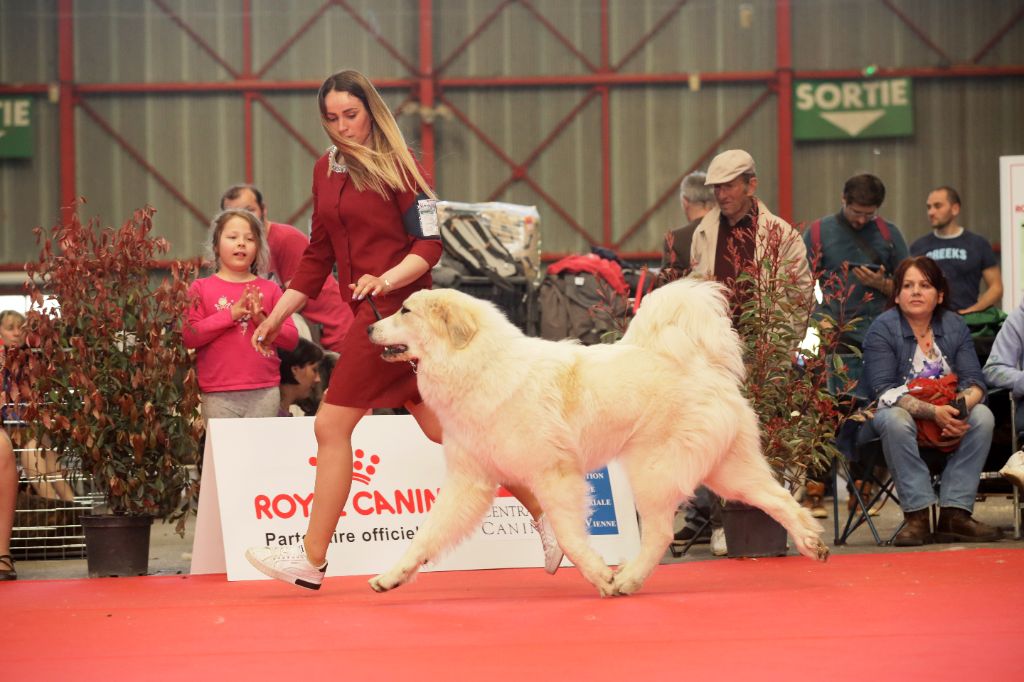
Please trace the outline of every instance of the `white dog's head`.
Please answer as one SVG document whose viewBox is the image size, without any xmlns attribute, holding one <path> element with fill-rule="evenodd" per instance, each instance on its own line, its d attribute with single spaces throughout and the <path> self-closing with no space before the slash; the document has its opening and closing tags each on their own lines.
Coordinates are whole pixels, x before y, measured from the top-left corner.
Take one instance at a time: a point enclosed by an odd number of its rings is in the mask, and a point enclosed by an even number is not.
<svg viewBox="0 0 1024 682">
<path fill-rule="evenodd" d="M 486 304 L 464 293 L 451 289 L 420 290 L 409 296 L 397 313 L 368 326 L 367 331 L 371 342 L 385 347 L 382 356 L 385 360 L 397 362 L 422 359 L 428 348 L 437 348 L 438 344 L 445 344 L 445 350 L 461 350 L 470 344 L 479 331 L 481 314 L 485 312 L 481 306 Z"/>
</svg>

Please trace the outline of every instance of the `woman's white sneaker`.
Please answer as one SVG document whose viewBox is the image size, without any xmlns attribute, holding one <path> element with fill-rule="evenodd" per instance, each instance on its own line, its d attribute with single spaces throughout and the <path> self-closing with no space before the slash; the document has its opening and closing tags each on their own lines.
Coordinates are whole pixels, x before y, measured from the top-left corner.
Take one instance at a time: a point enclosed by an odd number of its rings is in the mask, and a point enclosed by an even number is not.
<svg viewBox="0 0 1024 682">
<path fill-rule="evenodd" d="M 328 566 L 326 560 L 321 567 L 313 566 L 308 560 L 301 544 L 276 547 L 252 547 L 246 550 L 245 556 L 251 565 L 265 575 L 306 589 L 319 590 Z"/>
<path fill-rule="evenodd" d="M 545 561 L 544 568 L 547 573 L 554 575 L 557 571 L 561 563 L 564 556 L 564 552 L 560 547 L 552 527 L 545 514 L 542 514 L 537 521 L 531 521 L 532 525 L 539 535 L 542 543 Z"/>
<path fill-rule="evenodd" d="M 1024 490 L 1024 451 L 1018 451 L 1013 453 L 999 473 L 1016 485 Z"/>
</svg>

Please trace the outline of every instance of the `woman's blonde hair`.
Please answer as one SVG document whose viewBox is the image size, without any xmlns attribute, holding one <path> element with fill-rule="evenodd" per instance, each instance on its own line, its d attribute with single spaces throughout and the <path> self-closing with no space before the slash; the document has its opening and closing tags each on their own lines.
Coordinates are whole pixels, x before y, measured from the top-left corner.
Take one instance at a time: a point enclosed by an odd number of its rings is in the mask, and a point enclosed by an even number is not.
<svg viewBox="0 0 1024 682">
<path fill-rule="evenodd" d="M 344 70 L 328 77 L 321 86 L 317 96 L 322 126 L 341 153 L 350 175 L 357 189 L 361 191 L 369 188 L 386 197 L 389 189 L 393 191 L 418 190 L 432 198 L 436 196 L 420 172 L 393 115 L 376 89 L 364 75 L 354 70 Z M 347 93 L 361 101 L 370 117 L 372 126 L 365 146 L 337 135 L 328 124 L 325 99 L 328 94 L 335 91 Z"/>
<path fill-rule="evenodd" d="M 257 245 L 256 257 L 250 267 L 250 273 L 260 276 L 265 275 L 269 267 L 269 250 L 266 237 L 266 232 L 262 221 L 254 214 L 247 210 L 239 208 L 228 208 L 215 215 L 211 222 L 208 243 L 216 270 L 220 269 L 221 265 L 218 246 L 224 228 L 229 219 L 233 217 L 239 217 L 248 222 L 252 229 Z"/>
</svg>

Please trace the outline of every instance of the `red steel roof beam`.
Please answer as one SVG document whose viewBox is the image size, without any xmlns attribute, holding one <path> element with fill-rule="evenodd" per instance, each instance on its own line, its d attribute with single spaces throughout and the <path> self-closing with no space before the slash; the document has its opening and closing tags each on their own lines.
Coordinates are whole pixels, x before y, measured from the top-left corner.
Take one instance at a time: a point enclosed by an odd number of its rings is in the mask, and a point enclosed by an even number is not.
<svg viewBox="0 0 1024 682">
<path fill-rule="evenodd" d="M 176 24 L 206 53 L 226 70 L 235 79 L 239 78 L 240 74 L 224 59 L 197 33 L 183 20 L 168 7 L 163 0 L 153 0 L 151 1 L 169 17 L 172 22 Z"/>
<path fill-rule="evenodd" d="M 417 67 L 408 60 L 389 42 L 383 37 L 371 23 L 368 22 L 344 0 L 334 0 L 335 4 L 341 7 L 397 61 L 403 65 L 411 74 L 420 75 Z"/>
<path fill-rule="evenodd" d="M 934 67 L 880 68 L 873 78 L 892 77 L 906 77 L 927 79 L 995 77 L 1015 77 L 1024 76 L 1024 65 L 987 66 L 954 65 L 956 66 L 938 68 Z M 854 69 L 841 69 L 837 70 L 802 70 L 794 72 L 794 79 L 819 79 L 832 80 L 849 78 L 854 79 L 863 78 L 863 71 Z"/>
<path fill-rule="evenodd" d="M 0 84 L 0 95 L 29 95 L 48 94 L 51 85 L 44 83 L 34 83 L 32 84 L 10 85 Z"/>
<path fill-rule="evenodd" d="M 519 0 L 520 4 L 530 13 L 534 16 L 539 23 L 543 26 L 561 43 L 585 65 L 589 70 L 593 72 L 598 70 L 596 66 L 553 24 L 540 12 L 535 8 L 530 0 Z"/>
<path fill-rule="evenodd" d="M 246 91 L 243 100 L 244 123 L 243 127 L 244 167 L 244 173 L 245 181 L 250 184 L 254 182 L 254 158 L 253 154 L 254 144 L 253 115 L 253 91 Z M 242 0 L 242 27 L 243 47 L 242 51 L 243 65 L 243 77 L 248 80 L 252 74 L 252 27 L 251 0 Z"/>
<path fill-rule="evenodd" d="M 944 64 L 952 64 L 953 60 L 936 44 L 932 41 L 930 37 L 919 27 L 904 13 L 889 0 L 881 0 L 882 4 L 884 5 L 893 13 L 927 46 L 939 55 L 942 59 Z"/>
<path fill-rule="evenodd" d="M 711 157 L 722 143 L 730 137 L 742 124 L 746 122 L 767 99 L 773 93 L 770 87 L 764 90 L 719 137 L 714 140 L 691 167 L 676 180 L 671 187 L 658 198 L 653 205 L 638 218 L 614 245 L 614 249 L 620 249 L 646 222 L 668 197 L 675 194 L 683 177 L 699 167 L 703 162 Z"/>
<path fill-rule="evenodd" d="M 440 62 L 435 71 L 435 74 L 442 74 L 454 60 L 464 52 L 473 41 L 481 35 L 486 28 L 497 18 L 506 7 L 517 0 L 502 0 L 485 18 L 452 52 L 449 56 Z"/>
<path fill-rule="evenodd" d="M 150 83 L 105 83 L 83 84 L 76 87 L 79 93 L 85 95 L 112 94 L 195 93 L 211 92 L 218 93 L 251 91 L 258 92 L 271 92 L 316 91 L 323 81 L 264 81 L 239 79 L 234 81 L 220 82 L 172 82 Z M 378 80 L 374 79 L 374 85 L 378 90 L 393 89 L 405 89 L 414 87 L 417 82 L 413 79 L 392 79 Z"/>
<path fill-rule="evenodd" d="M 74 204 L 77 197 L 76 176 L 76 138 L 74 109 L 77 98 L 74 89 L 74 49 L 73 0 L 59 0 L 57 21 L 58 37 L 58 75 L 60 86 L 59 98 L 60 158 L 60 212 L 62 221 L 69 223 L 74 212 Z"/>
<path fill-rule="evenodd" d="M 970 60 L 970 64 L 977 64 L 1024 16 L 1024 4 L 1017 11 L 1009 20 Z"/>
<path fill-rule="evenodd" d="M 434 92 L 433 51 L 433 23 L 432 0 L 420 0 L 419 5 L 420 20 L 419 25 L 419 71 L 421 75 L 418 90 L 420 106 L 429 111 L 433 111 L 435 105 Z M 435 178 L 435 132 L 433 118 L 422 117 L 420 121 L 422 164 L 429 178 Z"/>
<path fill-rule="evenodd" d="M 612 165 L 611 150 L 611 140 L 610 90 L 606 86 L 600 88 L 601 98 L 601 130 L 600 138 L 601 160 L 602 214 L 602 231 L 603 245 L 607 246 L 611 244 L 612 196 L 612 184 L 611 169 Z M 610 63 L 610 28 L 608 0 L 601 0 L 601 72 L 608 72 Z"/>
<path fill-rule="evenodd" d="M 262 78 L 266 73 L 317 21 L 333 4 L 333 0 L 327 0 L 323 5 L 319 7 L 309 19 L 301 25 L 297 31 L 291 36 L 280 46 L 255 75 L 258 78 Z"/>
<path fill-rule="evenodd" d="M 176 187 L 153 166 L 145 160 L 143 156 L 84 100 L 79 100 L 78 105 L 91 118 L 141 166 L 148 172 L 170 193 L 198 219 L 202 224 L 206 224 L 209 218 L 189 201 Z"/>
<path fill-rule="evenodd" d="M 654 27 L 647 33 L 626 53 L 612 69 L 617 72 L 637 53 L 651 41 L 657 33 L 661 31 L 689 0 L 677 0 L 676 4 L 669 8 L 669 10 L 656 22 Z"/>
<path fill-rule="evenodd" d="M 261 103 L 266 110 L 279 124 L 285 131 L 297 141 L 315 159 L 319 158 L 323 152 L 319 150 L 306 140 L 302 134 L 268 101 L 261 94 L 253 93 L 253 99 Z"/>
<path fill-rule="evenodd" d="M 450 109 L 455 117 L 461 121 L 472 133 L 500 159 L 506 163 L 510 168 L 516 168 L 516 162 L 512 159 L 461 111 L 450 102 L 441 97 L 439 97 Z M 571 228 L 586 238 L 589 242 L 593 243 L 593 239 L 577 222 L 534 182 L 527 175 L 523 175 L 522 180 L 547 201 L 555 212 L 562 216 Z"/>
<path fill-rule="evenodd" d="M 313 198 L 311 194 L 298 209 L 290 216 L 286 220 L 286 224 L 295 225 L 298 220 L 313 203 Z"/>
<path fill-rule="evenodd" d="M 792 20 L 790 0 L 776 0 L 776 59 L 777 79 L 775 85 L 777 101 L 777 163 L 778 193 L 777 204 L 778 214 L 784 219 L 792 221 L 793 202 L 793 141 L 792 82 Z"/>
<path fill-rule="evenodd" d="M 532 87 L 599 86 L 677 84 L 688 83 L 691 74 L 687 72 L 679 72 L 652 74 L 648 73 L 625 73 L 599 72 L 591 74 L 548 76 L 451 77 L 440 79 L 439 84 L 446 89 L 479 87 L 484 86 L 511 87 Z M 742 72 L 700 73 L 702 83 L 735 83 L 752 82 L 763 83 L 771 81 L 775 75 L 773 71 L 750 71 Z"/>
<path fill-rule="evenodd" d="M 561 119 L 551 131 L 521 163 L 515 166 L 513 175 L 491 194 L 492 198 L 500 194 L 510 185 L 521 177 L 546 148 L 550 146 L 554 141 L 578 115 L 581 110 L 597 95 L 598 90 L 592 90 L 565 116 Z"/>
</svg>

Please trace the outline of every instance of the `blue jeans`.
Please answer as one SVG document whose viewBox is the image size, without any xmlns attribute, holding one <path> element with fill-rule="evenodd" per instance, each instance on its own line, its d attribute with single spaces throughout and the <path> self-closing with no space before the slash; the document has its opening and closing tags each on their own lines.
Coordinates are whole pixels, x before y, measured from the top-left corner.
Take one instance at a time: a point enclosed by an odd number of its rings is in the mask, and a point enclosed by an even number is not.
<svg viewBox="0 0 1024 682">
<path fill-rule="evenodd" d="M 863 443 L 880 437 L 888 468 L 895 481 L 896 490 L 904 513 L 925 509 L 937 501 L 941 507 L 957 507 L 971 513 L 982 472 L 991 445 L 994 423 L 993 415 L 986 405 L 978 404 L 971 411 L 968 418 L 969 429 L 962 439 L 958 448 L 949 455 L 941 476 L 940 494 L 938 500 L 931 484 L 931 476 L 924 460 L 920 457 L 917 440 L 917 428 L 913 418 L 905 409 L 895 406 L 878 410 L 873 419 L 864 424 L 858 436 L 858 442 Z"/>
</svg>

